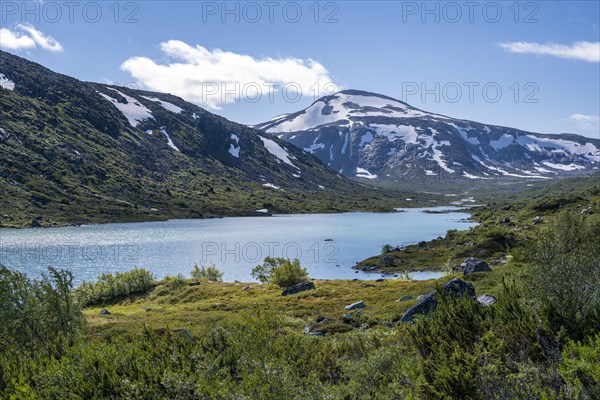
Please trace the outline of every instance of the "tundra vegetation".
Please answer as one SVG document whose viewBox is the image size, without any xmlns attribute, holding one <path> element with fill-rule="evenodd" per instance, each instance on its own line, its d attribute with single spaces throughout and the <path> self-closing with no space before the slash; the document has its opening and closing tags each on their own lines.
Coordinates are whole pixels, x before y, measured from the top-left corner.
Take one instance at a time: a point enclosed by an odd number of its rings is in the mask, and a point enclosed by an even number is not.
<svg viewBox="0 0 600 400">
<path fill-rule="evenodd" d="M 396 301 L 406 295 L 416 296 L 436 289 L 454 275 L 435 281 L 408 282 L 393 279 L 373 284 L 360 281 L 317 281 L 316 290 L 283 297 L 279 288 L 308 278 L 297 261 L 268 259 L 253 271 L 260 283 L 218 283 L 218 269 L 193 269 L 201 284 L 192 286 L 182 277 L 170 277 L 157 282 L 151 273 L 141 269 L 114 275 L 107 274 L 73 289 L 71 273 L 51 268 L 43 278 L 35 281 L 5 267 L 0 270 L 0 397 L 11 399 L 62 399 L 66 398 L 213 399 L 308 399 L 421 399 L 592 399 L 600 397 L 600 242 L 598 237 L 600 218 L 563 210 L 539 229 L 537 237 L 514 253 L 510 264 L 494 267 L 491 272 L 456 276 L 473 284 L 478 293 L 494 294 L 497 303 L 484 306 L 469 297 L 440 296 L 435 310 L 408 323 L 398 322 L 403 312 L 418 300 Z M 310 321 L 335 321 L 323 336 L 305 335 L 303 326 Z M 368 307 L 342 317 L 344 305 L 362 298 Z M 102 308 L 111 309 L 111 315 L 98 315 Z"/>
</svg>

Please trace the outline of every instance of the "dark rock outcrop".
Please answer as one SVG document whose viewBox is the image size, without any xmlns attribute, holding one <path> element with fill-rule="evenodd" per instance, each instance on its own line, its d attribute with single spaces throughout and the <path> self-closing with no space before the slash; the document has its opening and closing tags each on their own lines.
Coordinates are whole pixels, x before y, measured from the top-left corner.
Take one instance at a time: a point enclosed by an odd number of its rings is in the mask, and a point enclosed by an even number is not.
<svg viewBox="0 0 600 400">
<path fill-rule="evenodd" d="M 418 315 L 427 315 L 438 305 L 437 291 L 432 291 L 432 292 L 422 297 L 420 301 L 404 313 L 400 320 L 402 322 L 410 322 Z M 454 298 L 460 298 L 464 296 L 468 296 L 474 299 L 475 297 L 475 290 L 472 284 L 463 281 L 457 278 L 455 278 L 441 286 L 441 290 L 447 295 L 451 296 Z"/>
<path fill-rule="evenodd" d="M 305 281 L 292 286 L 291 286 L 287 288 L 282 292 L 282 296 L 285 296 L 299 293 L 304 291 L 317 289 L 312 281 Z"/>
<path fill-rule="evenodd" d="M 466 258 L 459 268 L 463 271 L 464 275 L 467 275 L 478 272 L 492 272 L 487 262 L 478 259 L 472 258 Z"/>
</svg>

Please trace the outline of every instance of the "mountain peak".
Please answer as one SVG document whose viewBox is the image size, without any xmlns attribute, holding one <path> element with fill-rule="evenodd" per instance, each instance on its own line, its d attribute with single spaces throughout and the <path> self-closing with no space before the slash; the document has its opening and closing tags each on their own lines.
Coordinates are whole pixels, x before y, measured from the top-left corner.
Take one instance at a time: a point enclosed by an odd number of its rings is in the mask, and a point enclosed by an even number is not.
<svg viewBox="0 0 600 400">
<path fill-rule="evenodd" d="M 429 176 L 444 174 L 453 174 L 472 179 L 490 179 L 494 177 L 507 177 L 529 179 L 545 179 L 559 175 L 579 173 L 598 168 L 600 161 L 600 140 L 570 134 L 548 135 L 527 132 L 511 128 L 483 124 L 449 117 L 420 110 L 391 97 L 362 90 L 348 89 L 319 99 L 305 109 L 258 125 L 262 129 L 310 152 L 332 168 L 346 176 L 371 179 L 399 179 L 407 174 Z"/>
</svg>

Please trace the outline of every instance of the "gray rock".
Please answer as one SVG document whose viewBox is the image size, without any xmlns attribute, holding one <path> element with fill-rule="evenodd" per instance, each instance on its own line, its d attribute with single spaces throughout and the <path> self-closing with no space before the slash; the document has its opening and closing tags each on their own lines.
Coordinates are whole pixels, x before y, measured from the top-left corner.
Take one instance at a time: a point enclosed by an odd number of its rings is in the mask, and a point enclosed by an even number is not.
<svg viewBox="0 0 600 400">
<path fill-rule="evenodd" d="M 186 329 L 176 329 L 172 331 L 175 333 L 177 333 L 190 339 L 193 339 L 193 337 L 190 332 Z"/>
<path fill-rule="evenodd" d="M 242 289 L 242 291 L 246 291 L 250 289 L 250 287 L 248 286 L 244 286 Z"/>
<path fill-rule="evenodd" d="M 421 248 L 426 246 L 427 242 L 425 241 L 421 241 L 417 243 L 418 247 L 422 247 Z"/>
<path fill-rule="evenodd" d="M 507 262 L 506 256 L 502 256 L 502 257 L 496 259 L 492 261 L 491 261 L 490 265 L 494 266 L 499 265 L 505 265 Z"/>
<path fill-rule="evenodd" d="M 374 281 L 380 283 L 385 281 L 387 279 L 381 278 L 378 279 Z"/>
<path fill-rule="evenodd" d="M 416 301 L 421 301 L 425 296 L 426 295 L 418 295 L 416 299 L 418 300 Z"/>
<path fill-rule="evenodd" d="M 305 281 L 292 286 L 291 286 L 287 288 L 282 292 L 282 296 L 285 296 L 298 293 L 309 290 L 312 290 L 317 289 L 312 281 Z"/>
<path fill-rule="evenodd" d="M 477 297 L 477 301 L 482 305 L 487 306 L 494 304 L 497 300 L 495 296 L 487 294 L 484 294 Z"/>
<path fill-rule="evenodd" d="M 314 324 L 306 324 L 304 328 L 304 334 L 306 335 L 319 336 L 323 336 L 323 332 L 317 331 L 313 331 L 312 329 L 314 326 Z"/>
<path fill-rule="evenodd" d="M 102 309 L 99 313 L 99 315 L 110 315 L 112 314 L 109 310 L 105 309 Z"/>
<path fill-rule="evenodd" d="M 484 261 L 478 259 L 472 258 L 466 258 L 459 268 L 463 271 L 464 275 L 467 275 L 478 272 L 491 272 L 489 265 Z"/>
<path fill-rule="evenodd" d="M 200 282 L 194 281 L 195 282 L 191 282 L 190 281 L 189 286 L 199 286 L 200 284 Z"/>
<path fill-rule="evenodd" d="M 542 218 L 541 216 L 537 216 L 532 219 L 532 223 L 535 225 L 542 223 Z"/>
<path fill-rule="evenodd" d="M 346 306 L 345 309 L 348 310 L 352 310 L 357 309 L 366 308 L 366 307 L 365 303 L 361 300 L 361 301 L 356 302 Z"/>
<path fill-rule="evenodd" d="M 418 315 L 427 315 L 438 305 L 437 295 L 437 291 L 433 291 L 430 293 L 422 296 L 419 302 L 405 312 L 399 321 L 403 322 L 410 322 Z M 473 285 L 465 282 L 457 278 L 455 278 L 441 286 L 441 290 L 448 295 L 457 298 L 468 296 L 474 299 L 475 297 L 475 291 Z"/>
<path fill-rule="evenodd" d="M 33 219 L 31 222 L 31 227 L 34 228 L 41 228 L 42 226 L 38 219 Z"/>
<path fill-rule="evenodd" d="M 404 296 L 398 300 L 396 301 L 398 302 L 402 302 L 414 299 L 414 297 L 410 295 L 405 295 L 407 296 Z"/>
</svg>

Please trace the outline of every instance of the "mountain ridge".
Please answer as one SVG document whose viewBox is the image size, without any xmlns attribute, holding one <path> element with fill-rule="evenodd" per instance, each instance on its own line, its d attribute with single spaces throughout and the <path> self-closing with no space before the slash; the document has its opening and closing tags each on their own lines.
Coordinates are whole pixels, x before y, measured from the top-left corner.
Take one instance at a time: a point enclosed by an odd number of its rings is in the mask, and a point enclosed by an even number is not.
<svg viewBox="0 0 600 400">
<path fill-rule="evenodd" d="M 513 128 L 450 117 L 421 110 L 388 96 L 361 90 L 349 89 L 318 99 L 305 109 L 254 126 L 314 154 L 332 168 L 348 177 L 390 180 L 403 178 L 407 175 L 433 176 L 443 174 L 455 175 L 470 179 L 490 179 L 508 177 L 527 179 L 545 179 L 596 170 L 600 162 L 600 139 L 593 139 L 573 134 L 550 134 L 534 133 Z"/>
<path fill-rule="evenodd" d="M 83 82 L 6 52 L 0 52 L 0 148 L 2 167 L 0 171 L 0 226 L 41 226 L 114 221 L 129 221 L 238 215 L 260 215 L 285 212 L 329 212 L 355 210 L 390 210 L 405 203 L 401 194 L 381 191 L 375 194 L 371 188 L 356 184 L 323 166 L 317 158 L 261 131 L 232 122 L 172 95 L 90 82 Z"/>
</svg>

